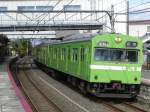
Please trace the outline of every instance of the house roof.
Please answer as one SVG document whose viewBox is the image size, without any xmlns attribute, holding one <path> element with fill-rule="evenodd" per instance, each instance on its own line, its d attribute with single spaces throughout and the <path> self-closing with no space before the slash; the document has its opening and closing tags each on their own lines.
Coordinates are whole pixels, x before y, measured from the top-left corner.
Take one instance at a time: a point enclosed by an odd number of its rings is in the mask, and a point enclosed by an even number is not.
<svg viewBox="0 0 150 112">
<path fill-rule="evenodd" d="M 128 24 L 133 25 L 150 25 L 150 20 L 133 20 L 128 22 L 130 23 Z"/>
</svg>

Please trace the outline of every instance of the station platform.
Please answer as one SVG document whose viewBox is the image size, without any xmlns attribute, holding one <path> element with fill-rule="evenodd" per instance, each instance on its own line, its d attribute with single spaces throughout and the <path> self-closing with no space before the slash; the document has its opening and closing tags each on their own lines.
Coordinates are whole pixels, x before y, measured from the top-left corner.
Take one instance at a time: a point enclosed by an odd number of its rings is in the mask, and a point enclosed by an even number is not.
<svg viewBox="0 0 150 112">
<path fill-rule="evenodd" d="M 9 70 L 8 64 L 10 59 L 12 58 L 6 58 L 2 61 L 0 61 L 0 112 L 32 112 L 32 111 L 29 105 L 21 93 L 21 92 L 18 87 L 17 87 L 15 82 L 10 71 Z"/>
</svg>

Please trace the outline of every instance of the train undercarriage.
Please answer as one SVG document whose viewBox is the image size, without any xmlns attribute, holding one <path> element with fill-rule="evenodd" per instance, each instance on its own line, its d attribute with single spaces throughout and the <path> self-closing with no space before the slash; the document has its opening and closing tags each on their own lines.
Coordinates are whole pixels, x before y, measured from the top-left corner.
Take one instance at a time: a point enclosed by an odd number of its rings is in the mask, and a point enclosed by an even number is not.
<svg viewBox="0 0 150 112">
<path fill-rule="evenodd" d="M 75 87 L 79 88 L 80 91 L 84 94 L 89 94 L 93 95 L 97 97 L 108 98 L 136 98 L 136 97 L 139 93 L 140 89 L 140 85 L 139 84 L 135 85 L 137 84 L 121 84 L 120 82 L 104 83 L 91 83 L 80 79 L 67 74 L 65 74 L 56 70 L 49 68 L 46 66 L 36 61 L 36 63 L 42 70 L 46 72 L 50 75 L 55 78 L 60 78 L 60 77 L 64 79 L 68 82 L 72 84 Z M 57 75 L 60 74 L 62 75 Z"/>
<path fill-rule="evenodd" d="M 98 97 L 109 98 L 135 98 L 139 93 L 140 89 L 140 85 L 130 84 L 123 84 L 116 82 L 106 84 L 108 83 L 92 83 L 81 80 L 71 76 L 67 76 L 67 81 L 73 85 L 73 86 L 77 86 L 81 91 L 81 92 L 85 94 L 88 93 L 92 94 L 93 95 Z"/>
</svg>

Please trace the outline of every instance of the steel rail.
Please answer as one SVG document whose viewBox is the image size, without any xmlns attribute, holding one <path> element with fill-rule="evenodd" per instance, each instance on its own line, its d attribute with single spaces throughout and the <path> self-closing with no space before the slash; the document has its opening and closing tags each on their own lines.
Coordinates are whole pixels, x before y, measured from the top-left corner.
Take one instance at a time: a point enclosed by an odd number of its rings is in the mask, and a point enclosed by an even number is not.
<svg viewBox="0 0 150 112">
<path fill-rule="evenodd" d="M 40 92 L 38 93 L 42 95 L 40 96 L 44 96 L 43 97 L 47 102 L 50 107 L 54 107 L 56 110 L 56 112 L 61 112 L 61 110 L 47 98 L 47 96 L 42 93 L 41 90 L 38 89 L 38 88 L 32 81 L 28 76 L 25 71 L 24 69 L 22 72 L 25 76 L 27 79 L 32 85 L 36 90 L 36 91 Z M 26 88 L 25 88 L 23 83 L 22 82 L 21 80 L 20 82 L 21 86 L 26 96 L 29 100 L 29 101 L 31 104 L 34 110 L 34 111 L 39 112 L 40 112 L 40 108 L 39 110 L 38 107 L 36 106 L 38 106 L 30 96 L 30 94 L 29 96 Z"/>
<path fill-rule="evenodd" d="M 128 102 L 124 102 L 123 105 L 125 105 L 134 110 L 137 112 L 148 112 L 138 107 L 133 105 Z"/>
<path fill-rule="evenodd" d="M 110 110 L 112 111 L 110 112 L 125 112 L 125 111 L 120 109 L 115 106 L 110 102 L 105 101 L 101 99 L 97 100 L 98 103 L 100 103 L 106 107 Z"/>
<path fill-rule="evenodd" d="M 47 96 L 48 95 L 46 95 L 42 92 L 43 91 L 39 89 L 32 79 L 28 76 L 29 72 L 28 71 L 28 75 L 27 72 L 24 71 L 26 70 L 23 70 L 27 78 L 32 84 L 39 92 L 45 99 L 45 101 L 46 99 L 50 106 L 52 106 L 53 104 L 54 109 L 55 107 L 57 111 L 58 110 L 59 112 L 63 112 L 57 107 L 59 106 L 56 105 L 50 100 L 49 99 Z"/>
<path fill-rule="evenodd" d="M 32 106 L 31 105 L 32 109 L 34 109 L 34 112 L 38 112 L 38 110 L 34 104 L 31 97 L 28 95 L 23 83 L 21 83 L 23 82 L 19 80 L 20 86 L 21 84 L 21 89 L 25 95 L 25 96 L 29 102 Z"/>
</svg>

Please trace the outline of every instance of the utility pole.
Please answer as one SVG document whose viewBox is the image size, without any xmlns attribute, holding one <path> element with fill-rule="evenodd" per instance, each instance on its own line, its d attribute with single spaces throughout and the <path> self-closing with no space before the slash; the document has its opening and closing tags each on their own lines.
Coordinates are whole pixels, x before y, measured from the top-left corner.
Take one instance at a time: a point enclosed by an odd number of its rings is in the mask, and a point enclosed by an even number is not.
<svg viewBox="0 0 150 112">
<path fill-rule="evenodd" d="M 28 44 L 28 38 L 27 41 L 27 55 L 28 57 L 29 48 L 29 44 L 28 46 L 29 42 Z"/>
<path fill-rule="evenodd" d="M 126 31 L 127 29 L 127 35 L 129 35 L 129 1 L 128 0 L 126 1 L 127 3 L 127 26 Z"/>
<path fill-rule="evenodd" d="M 115 25 L 114 27 L 115 23 L 114 25 L 115 20 L 114 15 L 114 5 L 112 5 L 111 8 L 110 20 L 111 26 L 111 33 L 115 33 Z"/>
</svg>

